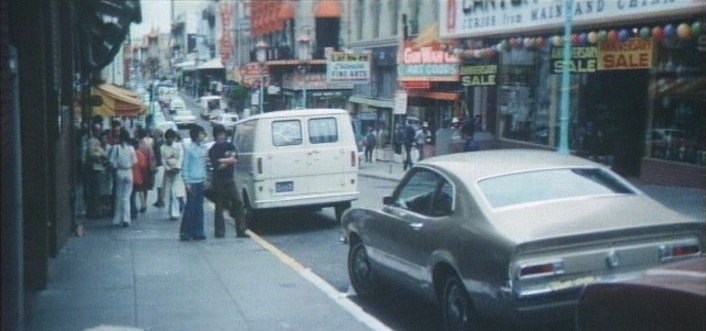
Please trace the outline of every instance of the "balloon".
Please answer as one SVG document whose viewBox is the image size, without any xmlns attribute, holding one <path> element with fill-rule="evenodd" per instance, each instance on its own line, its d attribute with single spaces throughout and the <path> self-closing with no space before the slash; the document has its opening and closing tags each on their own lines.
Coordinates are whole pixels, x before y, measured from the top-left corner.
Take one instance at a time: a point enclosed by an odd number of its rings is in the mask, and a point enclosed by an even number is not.
<svg viewBox="0 0 706 331">
<path fill-rule="evenodd" d="M 587 38 L 588 42 L 592 44 L 596 44 L 598 42 L 599 36 L 597 32 L 596 32 L 593 31 L 588 33 Z"/>
<path fill-rule="evenodd" d="M 626 29 L 622 29 L 618 34 L 618 36 L 619 40 L 623 42 L 627 40 L 630 36 L 630 34 L 628 30 Z"/>
<path fill-rule="evenodd" d="M 511 50 L 511 45 L 507 40 L 503 40 L 502 43 L 502 49 L 503 51 L 507 51 Z"/>
<path fill-rule="evenodd" d="M 661 27 L 657 26 L 652 29 L 652 36 L 655 41 L 659 41 L 663 40 L 665 36 L 664 33 L 664 32 Z"/>
<path fill-rule="evenodd" d="M 530 48 L 534 47 L 535 43 L 534 39 L 528 37 L 523 40 L 523 44 L 525 48 Z"/>
<path fill-rule="evenodd" d="M 562 46 L 563 44 L 563 38 L 560 36 L 553 36 L 552 39 L 552 44 L 557 47 Z"/>
<path fill-rule="evenodd" d="M 604 30 L 602 30 L 598 32 L 598 40 L 601 44 L 602 43 L 606 42 L 608 38 L 607 36 L 607 32 Z"/>
<path fill-rule="evenodd" d="M 683 23 L 678 26 L 677 31 L 677 35 L 682 39 L 689 39 L 692 37 L 692 33 L 691 28 L 688 24 L 684 23 Z"/>
<path fill-rule="evenodd" d="M 544 47 L 546 43 L 546 39 L 542 37 L 538 37 L 535 39 L 535 43 L 536 47 L 540 48 Z"/>
<path fill-rule="evenodd" d="M 618 39 L 619 38 L 618 33 L 616 30 L 610 30 L 608 33 L 608 41 L 612 42 L 616 42 Z"/>
<path fill-rule="evenodd" d="M 510 41 L 511 46 L 515 48 L 519 48 L 522 45 L 521 40 L 520 38 L 511 38 Z"/>
<path fill-rule="evenodd" d="M 664 27 L 664 33 L 665 37 L 670 39 L 675 37 L 676 32 L 674 26 L 671 24 L 669 24 Z"/>
<path fill-rule="evenodd" d="M 697 21 L 691 25 L 691 28 L 693 35 L 697 36 L 702 34 L 703 33 L 702 26 L 701 22 Z"/>
<path fill-rule="evenodd" d="M 580 43 L 580 36 L 577 34 L 573 34 L 571 37 L 572 45 L 579 45 Z"/>
<path fill-rule="evenodd" d="M 579 36 L 579 41 L 581 45 L 586 45 L 588 42 L 588 37 L 586 33 L 581 33 Z"/>
<path fill-rule="evenodd" d="M 473 53 L 473 57 L 477 59 L 481 57 L 481 51 L 479 50 L 474 50 Z"/>
<path fill-rule="evenodd" d="M 639 31 L 639 36 L 644 39 L 648 39 L 649 38 L 651 34 L 650 33 L 650 29 L 647 27 L 642 27 Z"/>
</svg>

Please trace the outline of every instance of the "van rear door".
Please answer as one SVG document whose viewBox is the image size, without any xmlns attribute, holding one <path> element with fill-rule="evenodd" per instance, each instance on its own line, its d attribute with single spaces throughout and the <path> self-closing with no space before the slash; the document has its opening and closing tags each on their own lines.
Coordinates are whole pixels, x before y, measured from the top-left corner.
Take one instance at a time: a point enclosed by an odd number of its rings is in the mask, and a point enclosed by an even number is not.
<svg viewBox="0 0 706 331">
<path fill-rule="evenodd" d="M 307 155 L 302 152 L 305 144 L 303 127 L 306 120 L 287 118 L 265 121 L 262 125 L 270 125 L 269 130 L 261 130 L 272 136 L 262 138 L 271 140 L 267 143 L 272 144 L 271 151 L 260 155 L 261 160 L 255 160 L 267 181 L 265 184 L 271 196 L 282 196 L 307 194 L 308 190 L 311 171 L 308 164 Z"/>
<path fill-rule="evenodd" d="M 346 176 L 346 172 L 354 172 L 358 169 L 350 165 L 350 153 L 355 150 L 355 145 L 348 146 L 351 140 L 346 134 L 350 135 L 349 128 L 343 128 L 340 115 L 310 117 L 307 120 L 307 137 L 310 148 L 308 155 L 308 166 L 315 170 L 316 175 L 309 178 L 309 194 L 316 194 L 345 191 L 351 179 Z"/>
</svg>

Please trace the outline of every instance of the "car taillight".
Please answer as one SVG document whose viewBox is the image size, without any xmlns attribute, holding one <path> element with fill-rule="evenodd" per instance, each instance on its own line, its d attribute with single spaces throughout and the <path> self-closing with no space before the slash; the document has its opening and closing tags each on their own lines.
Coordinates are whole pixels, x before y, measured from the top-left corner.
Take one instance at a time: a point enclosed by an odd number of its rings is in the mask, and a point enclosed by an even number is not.
<svg viewBox="0 0 706 331">
<path fill-rule="evenodd" d="M 698 244 L 689 243 L 685 244 L 681 244 L 665 245 L 660 246 L 660 260 L 663 261 L 685 257 L 697 255 L 701 252 Z"/>
<path fill-rule="evenodd" d="M 355 167 L 356 166 L 356 162 L 357 156 L 355 151 L 351 151 L 350 157 L 351 163 L 351 167 Z"/>
<path fill-rule="evenodd" d="M 263 172 L 262 158 L 257 158 L 257 168 L 258 174 L 262 174 Z"/>
<path fill-rule="evenodd" d="M 528 264 L 520 266 L 519 274 L 519 278 L 522 279 L 528 278 L 541 277 L 564 273 L 564 265 L 563 261 L 554 261 L 552 262 L 543 263 L 535 264 Z"/>
</svg>

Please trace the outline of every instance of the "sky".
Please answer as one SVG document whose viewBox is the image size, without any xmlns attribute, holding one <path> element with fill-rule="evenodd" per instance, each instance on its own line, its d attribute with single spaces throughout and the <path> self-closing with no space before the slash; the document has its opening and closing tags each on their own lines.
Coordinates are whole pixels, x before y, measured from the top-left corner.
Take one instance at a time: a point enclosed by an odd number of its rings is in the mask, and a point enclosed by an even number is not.
<svg viewBox="0 0 706 331">
<path fill-rule="evenodd" d="M 170 11 L 171 13 L 170 4 L 170 0 L 144 0 L 140 2 L 142 14 L 142 23 L 138 24 L 132 24 L 130 28 L 131 30 L 131 39 L 141 39 L 146 34 L 150 32 L 153 27 L 157 29 L 162 33 L 170 32 Z"/>
</svg>

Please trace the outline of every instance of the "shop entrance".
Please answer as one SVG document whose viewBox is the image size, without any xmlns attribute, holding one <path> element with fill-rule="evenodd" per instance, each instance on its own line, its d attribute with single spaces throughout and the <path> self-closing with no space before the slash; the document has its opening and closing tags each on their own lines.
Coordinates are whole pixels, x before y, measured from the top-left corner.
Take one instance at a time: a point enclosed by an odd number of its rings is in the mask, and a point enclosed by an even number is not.
<svg viewBox="0 0 706 331">
<path fill-rule="evenodd" d="M 639 176 L 641 159 L 644 154 L 644 142 L 648 100 L 647 95 L 649 76 L 648 70 L 622 70 L 618 71 L 606 71 L 588 75 L 586 84 L 582 94 L 580 108 L 577 121 L 583 153 L 594 160 L 611 165 L 613 170 L 624 176 Z"/>
</svg>

